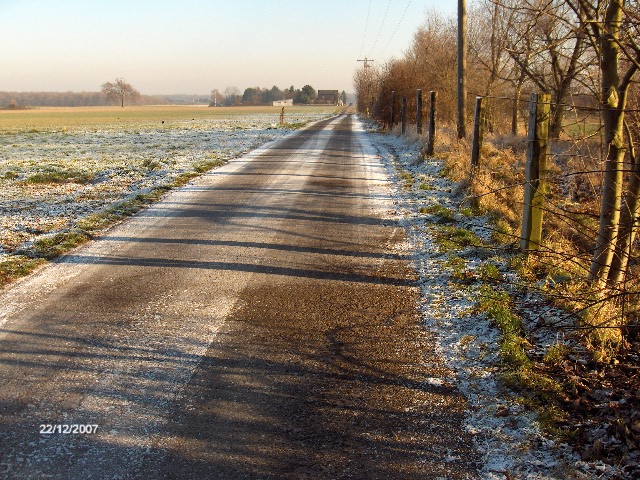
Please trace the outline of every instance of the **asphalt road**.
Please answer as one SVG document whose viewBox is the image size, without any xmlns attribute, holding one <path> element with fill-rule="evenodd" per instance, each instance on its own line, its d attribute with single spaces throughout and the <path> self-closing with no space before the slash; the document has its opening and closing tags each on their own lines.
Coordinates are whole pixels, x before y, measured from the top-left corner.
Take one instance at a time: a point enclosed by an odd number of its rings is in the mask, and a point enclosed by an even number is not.
<svg viewBox="0 0 640 480">
<path fill-rule="evenodd" d="M 403 239 L 402 229 L 382 215 L 389 207 L 384 170 L 353 115 L 344 115 L 318 123 L 227 165 L 168 195 L 163 201 L 0 294 L 0 479 L 180 478 L 259 479 L 379 479 L 474 478 L 477 457 L 462 424 L 466 407 L 460 393 L 445 381 L 448 375 L 434 350 L 432 338 L 419 324 L 415 274 L 397 246 Z M 67 427 L 79 433 L 60 433 Z"/>
</svg>

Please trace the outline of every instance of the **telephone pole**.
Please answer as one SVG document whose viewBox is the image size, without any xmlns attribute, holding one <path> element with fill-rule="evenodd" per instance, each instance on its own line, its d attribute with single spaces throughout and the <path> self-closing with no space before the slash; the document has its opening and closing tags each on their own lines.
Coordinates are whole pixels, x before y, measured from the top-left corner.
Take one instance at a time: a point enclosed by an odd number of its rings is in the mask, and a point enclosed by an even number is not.
<svg viewBox="0 0 640 480">
<path fill-rule="evenodd" d="M 374 60 L 368 59 L 365 55 L 365 58 L 363 59 L 359 59 L 356 61 L 360 62 L 364 62 L 364 67 L 365 69 L 369 67 L 369 62 L 374 62 Z"/>
<path fill-rule="evenodd" d="M 368 117 L 372 115 L 373 103 L 373 99 L 370 94 L 372 88 L 370 83 L 371 81 L 370 77 L 366 73 L 368 68 L 370 67 L 369 63 L 375 60 L 368 59 L 365 55 L 365 59 L 359 59 L 356 61 L 364 63 L 364 67 L 366 83 L 366 88 L 364 104 L 365 113 Z M 369 107 L 366 106 L 366 99 L 372 98 L 371 102 Z"/>
</svg>

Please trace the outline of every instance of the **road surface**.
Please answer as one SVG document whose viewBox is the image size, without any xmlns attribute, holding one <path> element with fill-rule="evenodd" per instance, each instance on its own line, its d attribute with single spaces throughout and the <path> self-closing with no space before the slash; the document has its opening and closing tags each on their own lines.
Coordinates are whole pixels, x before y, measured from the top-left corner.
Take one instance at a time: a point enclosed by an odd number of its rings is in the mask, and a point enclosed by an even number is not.
<svg viewBox="0 0 640 480">
<path fill-rule="evenodd" d="M 0 298 L 0 479 L 182 478 L 257 479 L 375 479 L 474 478 L 477 458 L 462 425 L 466 405 L 459 392 L 445 381 L 448 374 L 435 353 L 432 338 L 418 323 L 416 276 L 397 246 L 404 237 L 401 228 L 383 217 L 389 208 L 383 167 L 354 116 L 342 115 L 316 124 L 213 171 L 121 225 L 3 292 Z M 66 427 L 79 433 L 62 433 Z"/>
</svg>

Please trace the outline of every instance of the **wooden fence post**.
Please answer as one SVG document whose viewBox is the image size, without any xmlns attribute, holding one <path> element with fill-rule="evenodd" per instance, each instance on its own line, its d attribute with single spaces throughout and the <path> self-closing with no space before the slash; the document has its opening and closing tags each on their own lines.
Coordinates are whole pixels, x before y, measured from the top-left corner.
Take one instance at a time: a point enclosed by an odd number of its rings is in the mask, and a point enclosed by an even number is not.
<svg viewBox="0 0 640 480">
<path fill-rule="evenodd" d="M 530 98 L 529 113 L 528 143 L 525 173 L 524 204 L 520 247 L 523 252 L 540 249 L 542 239 L 542 231 L 544 204 L 544 198 L 546 191 L 546 181 L 547 159 L 549 145 L 548 138 L 550 110 L 550 95 L 533 93 Z"/>
<path fill-rule="evenodd" d="M 430 91 L 430 104 L 429 115 L 428 134 L 426 146 L 424 153 L 425 155 L 430 157 L 434 155 L 435 144 L 436 126 L 436 105 L 437 93 L 434 91 Z"/>
<path fill-rule="evenodd" d="M 402 96 L 401 108 L 401 134 L 404 135 L 406 131 L 406 97 Z"/>
<path fill-rule="evenodd" d="M 392 91 L 391 94 L 391 130 L 392 130 L 395 123 L 395 101 L 396 95 L 395 91 Z"/>
<path fill-rule="evenodd" d="M 417 134 L 420 135 L 422 134 L 422 108 L 423 104 L 422 97 L 422 90 L 417 88 L 416 93 L 416 122 Z"/>
<path fill-rule="evenodd" d="M 479 96 L 476 97 L 474 118 L 474 124 L 471 157 L 471 169 L 472 175 L 479 165 L 483 140 L 484 122 L 483 98 Z"/>
</svg>

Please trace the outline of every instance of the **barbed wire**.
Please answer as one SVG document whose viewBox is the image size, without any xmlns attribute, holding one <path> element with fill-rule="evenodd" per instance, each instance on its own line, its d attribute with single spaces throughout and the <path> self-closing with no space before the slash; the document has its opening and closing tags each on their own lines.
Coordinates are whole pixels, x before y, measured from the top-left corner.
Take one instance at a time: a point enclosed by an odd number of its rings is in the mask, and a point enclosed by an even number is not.
<svg viewBox="0 0 640 480">
<path fill-rule="evenodd" d="M 615 110 L 627 113 L 640 113 L 640 108 L 623 108 L 625 109 L 598 107 L 582 106 L 568 103 L 552 101 L 548 103 L 553 106 L 559 106 L 582 111 L 590 111 L 595 113 L 599 112 Z M 470 92 L 471 95 L 488 99 L 507 100 L 512 101 L 516 100 L 517 97 L 493 95 L 484 95 L 472 93 Z M 524 93 L 517 99 L 522 102 L 529 102 L 529 94 Z"/>
</svg>

